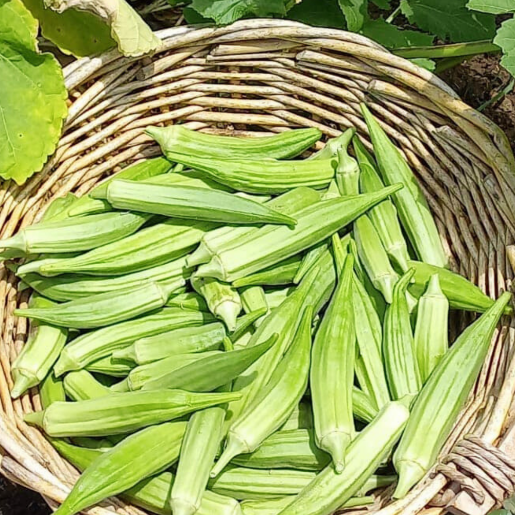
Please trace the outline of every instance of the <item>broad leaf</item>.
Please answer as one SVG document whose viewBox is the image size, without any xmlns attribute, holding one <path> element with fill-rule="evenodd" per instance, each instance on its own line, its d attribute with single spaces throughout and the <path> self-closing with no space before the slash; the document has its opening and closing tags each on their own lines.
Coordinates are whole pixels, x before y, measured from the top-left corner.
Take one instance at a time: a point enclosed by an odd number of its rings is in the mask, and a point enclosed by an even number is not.
<svg viewBox="0 0 515 515">
<path fill-rule="evenodd" d="M 414 59 L 410 59 L 410 61 L 419 66 L 428 70 L 432 72 L 436 69 L 436 64 L 434 60 L 426 58 L 412 58 Z"/>
<path fill-rule="evenodd" d="M 337 28 L 344 28 L 346 25 L 344 16 L 337 3 L 336 0 L 304 0 L 296 4 L 288 13 L 287 18 L 314 26 Z"/>
<path fill-rule="evenodd" d="M 251 16 L 256 17 L 265 17 L 273 15 L 285 16 L 286 12 L 285 0 L 193 0 L 190 7 L 204 17 L 212 19 L 219 25 L 224 25 L 229 24 L 239 19 Z"/>
<path fill-rule="evenodd" d="M 401 0 L 400 2 L 400 6 L 402 14 L 407 18 L 410 23 L 414 23 L 414 14 L 408 0 Z"/>
<path fill-rule="evenodd" d="M 99 17 L 111 27 L 111 37 L 117 42 L 120 52 L 127 56 L 140 56 L 157 50 L 162 42 L 155 36 L 151 29 L 128 3 L 124 0 L 44 0 L 45 5 L 61 13 L 73 8 L 91 13 Z"/>
<path fill-rule="evenodd" d="M 483 14 L 468 10 L 466 6 L 467 0 L 407 0 L 413 14 L 409 17 L 410 21 L 414 21 L 420 29 L 435 34 L 442 39 L 450 38 L 453 42 L 473 41 L 493 38 L 495 31 L 495 19 L 493 15 Z"/>
<path fill-rule="evenodd" d="M 35 40 L 30 40 L 29 35 L 34 36 L 37 24 L 20 0 L 0 0 L 0 111 L 1 115 L 0 132 L 0 178 L 13 179 L 20 185 L 35 172 L 40 170 L 48 157 L 54 150 L 60 136 L 62 123 L 67 111 L 66 102 L 67 94 L 60 65 L 51 54 L 40 54 L 35 51 L 37 47 Z M 16 30 L 10 25 L 16 17 Z"/>
<path fill-rule="evenodd" d="M 389 0 L 372 0 L 373 5 L 374 4 L 381 9 L 382 9 L 386 10 L 390 8 L 390 4 Z"/>
<path fill-rule="evenodd" d="M 410 30 L 403 30 L 396 26 L 389 23 L 382 19 L 367 20 L 362 30 L 362 34 L 370 38 L 388 48 L 392 49 L 411 46 L 425 46 L 433 44 L 434 36 Z"/>
<path fill-rule="evenodd" d="M 60 14 L 45 6 L 43 0 L 23 0 L 26 6 L 39 21 L 42 35 L 54 43 L 66 54 L 72 54 L 77 57 L 87 56 L 102 52 L 117 45 L 110 34 L 110 27 L 98 17 L 91 13 L 74 9 L 69 9 Z"/>
<path fill-rule="evenodd" d="M 362 27 L 365 21 L 368 17 L 368 0 L 338 0 L 339 6 L 344 14 L 348 30 L 354 32 L 358 32 Z"/>
<path fill-rule="evenodd" d="M 501 65 L 505 67 L 511 74 L 515 76 L 515 18 L 511 18 L 503 23 L 499 29 L 495 38 L 494 43 L 501 47 L 503 51 L 503 56 L 501 60 Z"/>
<path fill-rule="evenodd" d="M 515 0 L 469 0 L 467 7 L 470 9 L 482 12 L 493 14 L 503 14 L 513 12 L 515 12 Z"/>
</svg>

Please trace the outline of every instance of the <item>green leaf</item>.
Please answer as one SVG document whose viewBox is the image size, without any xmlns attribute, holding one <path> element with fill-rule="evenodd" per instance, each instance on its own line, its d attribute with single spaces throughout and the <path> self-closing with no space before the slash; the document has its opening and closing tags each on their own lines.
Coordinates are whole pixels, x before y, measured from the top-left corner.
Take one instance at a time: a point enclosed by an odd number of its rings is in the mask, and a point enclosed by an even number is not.
<svg viewBox="0 0 515 515">
<path fill-rule="evenodd" d="M 508 13 L 515 12 L 515 2 L 512 0 L 469 0 L 467 7 L 470 9 L 483 12 L 493 14 L 503 14 Z"/>
<path fill-rule="evenodd" d="M 60 65 L 51 54 L 40 54 L 34 51 L 37 42 L 29 40 L 29 35 L 34 35 L 35 21 L 20 0 L 0 0 L 0 78 L 0 178 L 13 179 L 20 185 L 35 172 L 40 170 L 48 157 L 54 150 L 60 136 L 62 123 L 67 111 L 66 102 L 67 94 Z M 15 15 L 17 21 L 16 30 L 10 31 Z M 3 16 L 7 11 L 11 14 Z"/>
<path fill-rule="evenodd" d="M 474 41 L 493 38 L 495 32 L 495 17 L 487 14 L 480 14 L 466 9 L 466 0 L 408 0 L 409 6 L 413 14 L 409 19 L 415 22 L 420 29 L 435 34 L 442 39 L 450 38 L 454 42 Z"/>
<path fill-rule="evenodd" d="M 111 27 L 111 37 L 117 42 L 119 51 L 126 56 L 140 56 L 157 50 L 161 44 L 160 40 L 131 6 L 124 0 L 44 0 L 44 5 L 58 12 L 62 13 L 71 8 L 89 12 L 99 17 Z"/>
<path fill-rule="evenodd" d="M 501 61 L 501 65 L 508 70 L 511 74 L 515 76 L 515 18 L 512 18 L 502 23 L 493 42 L 503 49 L 503 55 Z"/>
<path fill-rule="evenodd" d="M 204 17 L 213 19 L 217 25 L 223 25 L 229 24 L 239 19 L 250 16 L 259 17 L 265 17 L 273 15 L 285 16 L 286 12 L 285 0 L 193 0 L 190 7 Z"/>
<path fill-rule="evenodd" d="M 295 5 L 288 13 L 287 18 L 314 26 L 337 28 L 344 28 L 346 25 L 344 16 L 338 5 L 337 0 L 304 0 Z"/>
<path fill-rule="evenodd" d="M 24 4 L 31 12 L 33 16 L 39 20 L 41 28 L 41 32 L 44 37 L 56 44 L 63 53 L 71 54 L 77 57 L 81 57 L 99 53 L 116 46 L 116 42 L 111 38 L 109 25 L 93 14 L 75 9 L 69 9 L 62 13 L 58 13 L 49 8 L 45 7 L 43 0 L 23 0 Z"/>
<path fill-rule="evenodd" d="M 368 0 L 338 0 L 339 5 L 345 17 L 348 31 L 357 32 L 362 28 L 365 21 L 368 17 Z"/>
<path fill-rule="evenodd" d="M 376 5 L 377 7 L 381 9 L 386 10 L 390 8 L 390 4 L 389 0 L 372 0 L 372 3 Z"/>
<path fill-rule="evenodd" d="M 433 44 L 434 36 L 420 32 L 409 30 L 404 30 L 394 25 L 388 23 L 382 19 L 367 20 L 362 29 L 362 34 L 368 37 L 390 49 L 413 46 L 427 46 Z"/>
<path fill-rule="evenodd" d="M 407 18 L 410 23 L 414 23 L 414 14 L 412 9 L 408 1 L 409 0 L 401 0 L 400 2 L 400 6 L 402 14 Z"/>
<path fill-rule="evenodd" d="M 432 72 L 436 69 L 436 64 L 434 60 L 426 58 L 412 58 L 414 59 L 410 59 L 410 61 L 419 66 L 428 70 Z"/>
</svg>

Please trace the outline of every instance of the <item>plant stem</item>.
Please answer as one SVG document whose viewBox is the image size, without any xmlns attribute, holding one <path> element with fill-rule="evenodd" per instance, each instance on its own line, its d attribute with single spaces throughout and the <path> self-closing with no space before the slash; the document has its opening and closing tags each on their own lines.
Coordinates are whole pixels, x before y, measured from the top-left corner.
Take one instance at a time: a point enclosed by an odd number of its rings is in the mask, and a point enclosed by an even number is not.
<svg viewBox="0 0 515 515">
<path fill-rule="evenodd" d="M 499 52 L 500 48 L 489 40 L 477 41 L 462 43 L 434 46 L 407 47 L 394 49 L 393 53 L 398 56 L 406 58 L 441 58 L 465 56 L 494 52 Z"/>
<path fill-rule="evenodd" d="M 439 74 L 446 70 L 454 67 L 460 64 L 473 56 L 458 56 L 456 57 L 452 57 L 444 58 L 438 61 L 437 62 L 434 73 Z"/>
<path fill-rule="evenodd" d="M 513 76 L 508 84 L 500 91 L 490 99 L 476 109 L 481 112 L 489 106 L 497 102 L 512 91 L 515 85 L 515 79 Z"/>
<path fill-rule="evenodd" d="M 401 11 L 401 5 L 399 5 L 390 15 L 385 21 L 391 24 L 397 16 Z"/>
</svg>

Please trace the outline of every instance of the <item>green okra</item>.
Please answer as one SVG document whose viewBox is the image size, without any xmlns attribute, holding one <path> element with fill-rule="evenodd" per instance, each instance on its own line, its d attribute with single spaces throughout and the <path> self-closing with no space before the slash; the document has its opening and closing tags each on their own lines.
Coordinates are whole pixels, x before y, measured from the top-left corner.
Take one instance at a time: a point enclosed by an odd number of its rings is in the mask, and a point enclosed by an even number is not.
<svg viewBox="0 0 515 515">
<path fill-rule="evenodd" d="M 448 350 L 448 325 L 449 303 L 442 291 L 439 284 L 439 277 L 436 273 L 431 278 L 425 292 L 419 300 L 417 312 L 417 317 L 414 335 L 414 346 L 416 353 L 422 383 L 425 383 L 433 370 Z"/>
<path fill-rule="evenodd" d="M 108 185 L 114 180 L 123 179 L 138 181 L 147 180 L 153 177 L 168 173 L 171 169 L 172 165 L 168 160 L 163 157 L 151 158 L 129 166 L 109 177 L 96 186 L 86 195 L 77 199 L 69 208 L 69 216 L 83 216 L 89 214 L 107 212 L 112 210 L 110 204 L 104 199 L 107 194 Z"/>
<path fill-rule="evenodd" d="M 393 194 L 392 199 L 397 208 L 400 220 L 418 257 L 425 262 L 437 266 L 446 267 L 448 263 L 435 222 L 428 206 L 427 202 L 415 176 L 397 147 L 393 144 L 365 104 L 361 104 L 361 110 L 367 124 L 380 172 L 386 184 L 402 183 L 405 187 Z"/>
<path fill-rule="evenodd" d="M 310 386 L 313 409 L 316 439 L 318 447 L 330 454 L 336 471 L 341 472 L 344 467 L 346 450 L 355 434 L 352 407 L 352 388 L 354 380 L 354 362 L 356 350 L 356 335 L 353 311 L 346 308 L 352 304 L 353 256 L 348 254 L 338 280 L 338 284 L 328 307 L 322 319 L 314 340 L 311 359 Z"/>
<path fill-rule="evenodd" d="M 465 329 L 436 366 L 414 402 L 411 415 L 400 443 L 393 457 L 394 465 L 399 475 L 399 481 L 394 494 L 394 498 L 402 498 L 425 474 L 434 464 L 440 451 L 451 431 L 460 411 L 463 407 L 484 363 L 494 331 L 511 297 L 511 293 L 505 292 L 499 298 L 481 317 Z"/>
<path fill-rule="evenodd" d="M 251 327 L 249 327 L 246 332 L 241 335 L 239 339 L 234 341 L 233 344 L 233 349 L 236 350 L 247 347 L 248 344 L 252 337 L 255 332 L 255 330 Z"/>
<path fill-rule="evenodd" d="M 121 495 L 123 499 L 137 506 L 159 515 L 172 515 L 169 499 L 169 495 L 175 478 L 171 472 L 161 472 L 161 473 L 148 478 L 141 481 Z M 240 515 L 241 510 L 237 501 L 229 497 L 220 495 L 210 491 L 205 491 L 198 511 L 198 515 Z M 59 453 L 80 470 L 85 470 L 103 451 L 95 449 L 86 449 L 71 445 L 60 439 L 51 439 L 51 443 Z"/>
<path fill-rule="evenodd" d="M 14 315 L 34 319 L 58 326 L 64 326 L 72 328 L 85 329 L 107 326 L 131 319 L 164 306 L 170 295 L 177 285 L 161 285 L 154 282 L 147 282 L 138 286 L 121 289 L 117 291 L 97 294 L 82 299 L 78 299 L 50 307 L 16 309 Z"/>
<path fill-rule="evenodd" d="M 186 267 L 185 258 L 181 258 L 170 262 L 144 270 L 120 276 L 107 277 L 71 274 L 62 275 L 57 277 L 45 277 L 35 273 L 29 273 L 23 276 L 23 281 L 40 294 L 55 301 L 68 301 L 82 298 L 97 294 L 123 290 L 130 287 L 135 287 L 149 281 L 167 285 L 176 285 L 176 291 L 185 285 L 193 270 Z"/>
<path fill-rule="evenodd" d="M 146 128 L 146 133 L 158 142 L 164 154 L 168 156 L 170 152 L 197 156 L 212 159 L 283 159 L 297 156 L 317 142 L 322 135 L 321 131 L 315 128 L 295 129 L 268 136 L 253 138 L 244 138 L 212 135 L 190 130 L 180 125 L 174 125 L 166 127 L 157 127 L 151 126 Z"/>
<path fill-rule="evenodd" d="M 378 409 L 376 405 L 369 395 L 368 395 L 358 388 L 354 386 L 352 391 L 353 413 L 355 418 L 363 422 L 368 423 L 372 421 L 378 413 Z"/>
<path fill-rule="evenodd" d="M 173 420 L 195 411 L 240 398 L 239 393 L 194 393 L 178 390 L 152 390 L 154 391 L 114 392 L 104 397 L 76 402 L 55 402 L 47 409 L 25 415 L 25 421 L 40 427 L 50 436 L 54 437 L 93 436 L 107 436 L 132 432 L 143 427 Z"/>
<path fill-rule="evenodd" d="M 331 160 L 278 161 L 270 159 L 263 160 L 253 159 L 212 159 L 181 154 L 174 152 L 169 152 L 167 158 L 205 173 L 210 178 L 233 189 L 249 193 L 266 194 L 278 194 L 300 186 L 319 187 L 325 187 L 334 178 L 334 169 Z"/>
<path fill-rule="evenodd" d="M 14 381 L 14 385 L 11 391 L 12 398 L 16 399 L 30 388 L 41 383 L 48 374 L 58 357 L 66 342 L 68 332 L 66 328 L 54 326 L 41 322 L 32 321 L 30 325 L 30 332 L 26 343 L 12 365 L 11 372 Z M 55 306 L 54 303 L 38 295 L 32 295 L 29 304 L 30 308 L 49 308 Z"/>
<path fill-rule="evenodd" d="M 250 330 L 252 330 L 254 324 L 267 314 L 268 310 L 265 306 L 262 307 L 244 314 L 240 316 L 237 320 L 236 326 L 235 330 L 231 333 L 229 337 L 232 343 L 237 342 L 242 337 Z"/>
<path fill-rule="evenodd" d="M 296 255 L 286 260 L 259 272 L 237 280 L 232 285 L 237 288 L 248 286 L 276 286 L 293 284 L 293 281 L 301 264 L 302 260 L 300 256 Z"/>
<path fill-rule="evenodd" d="M 61 378 L 56 378 L 53 372 L 51 370 L 41 383 L 39 389 L 39 393 L 42 407 L 45 409 L 55 402 L 64 402 L 66 399 L 63 382 Z"/>
<path fill-rule="evenodd" d="M 218 353 L 204 358 L 201 353 L 198 359 L 191 363 L 162 376 L 149 381 L 143 386 L 143 390 L 150 390 L 166 388 L 200 392 L 208 392 L 227 384 L 236 378 L 273 346 L 278 338 L 274 335 L 266 341 L 258 345 L 241 349 Z"/>
<path fill-rule="evenodd" d="M 144 479 L 162 471 L 177 461 L 186 426 L 186 422 L 173 422 L 149 427 L 127 437 L 107 452 L 99 454 L 84 471 L 75 484 L 70 493 L 56 512 L 60 515 L 73 515 L 107 498 L 125 491 L 136 485 Z"/>
<path fill-rule="evenodd" d="M 76 195 L 72 193 L 68 193 L 63 197 L 59 197 L 53 200 L 46 208 L 41 221 L 46 221 L 44 222 L 53 221 L 64 220 L 70 216 L 70 210 L 72 207 L 79 199 Z"/>
<path fill-rule="evenodd" d="M 265 315 L 270 311 L 265 293 L 261 286 L 249 286 L 240 290 L 240 297 L 244 311 L 248 314 L 258 311 L 264 311 Z M 256 328 L 263 322 L 264 316 L 258 319 L 253 323 Z"/>
<path fill-rule="evenodd" d="M 315 471 L 322 470 L 331 460 L 330 456 L 316 446 L 315 441 L 315 435 L 313 429 L 298 429 L 294 430 L 281 430 L 271 435 L 266 439 L 262 443 L 255 451 L 249 454 L 242 454 L 234 458 L 232 462 L 240 466 L 250 468 L 267 469 L 284 468 L 302 470 L 311 470 Z"/>
<path fill-rule="evenodd" d="M 348 145 L 352 139 L 349 137 L 347 145 L 338 147 L 337 153 L 338 163 L 336 169 L 336 181 L 340 195 L 355 195 L 359 193 L 359 179 L 360 171 L 357 161 L 348 154 Z M 349 129 L 345 132 L 349 132 L 354 136 L 355 130 L 353 129 Z"/>
<path fill-rule="evenodd" d="M 213 468 L 211 473 L 212 477 L 216 477 L 234 457 L 240 454 L 253 452 L 269 436 L 283 425 L 304 394 L 308 381 L 310 361 L 312 308 L 308 307 L 304 312 L 297 331 L 290 347 L 271 376 L 265 387 L 232 423 L 227 436 L 226 445 L 222 454 Z"/>
<path fill-rule="evenodd" d="M 82 370 L 80 371 L 75 371 L 68 374 L 64 378 L 63 383 L 66 395 L 74 401 L 80 401 L 102 397 L 111 393 L 111 390 L 99 382 L 86 370 Z"/>
<path fill-rule="evenodd" d="M 391 199 L 387 199 L 377 205 L 368 212 L 368 216 L 373 224 L 382 242 L 384 248 L 388 254 L 400 268 L 404 272 L 408 270 L 409 255 L 406 242 L 401 228 L 396 209 Z M 360 192 L 367 193 L 383 189 L 384 185 L 376 169 L 375 161 L 358 137 L 353 137 L 354 150 L 360 169 Z"/>
<path fill-rule="evenodd" d="M 231 285 L 222 283 L 216 279 L 199 277 L 194 274 L 190 279 L 190 283 L 195 291 L 203 296 L 211 313 L 223 321 L 230 332 L 234 331 L 236 327 L 236 320 L 242 309 L 242 303 L 239 294 Z"/>
<path fill-rule="evenodd" d="M 193 291 L 174 295 L 168 300 L 166 305 L 170 307 L 176 307 L 186 309 L 201 311 L 208 313 L 209 309 L 205 300 L 203 296 Z"/>
<path fill-rule="evenodd" d="M 282 427 L 281 425 L 280 431 L 286 431 L 302 429 L 311 429 L 314 427 L 313 422 L 313 418 L 312 409 L 311 405 L 304 401 L 301 401 L 294 409 L 290 415 L 288 419 Z"/>
<path fill-rule="evenodd" d="M 215 229 L 206 233 L 203 237 L 198 247 L 188 258 L 188 265 L 191 266 L 209 262 L 213 255 L 218 254 L 222 249 L 240 245 L 246 241 L 251 241 L 259 229 L 256 227 L 243 227 L 223 226 Z M 289 216 L 295 216 L 298 212 L 307 207 L 320 200 L 320 194 L 316 191 L 307 187 L 299 187 L 285 193 L 269 201 L 267 205 L 274 210 Z M 266 230 L 271 230 L 270 226 Z M 263 227 L 261 232 L 265 231 Z"/>
<path fill-rule="evenodd" d="M 171 217 L 191 219 L 212 222 L 219 222 L 231 224 L 260 224 L 264 223 L 294 225 L 295 219 L 270 208 L 265 205 L 240 196 L 217 190 L 178 185 L 160 185 L 151 183 L 121 180 L 116 180 L 108 185 L 108 202 L 118 209 L 125 209 Z"/>
<path fill-rule="evenodd" d="M 386 404 L 372 422 L 352 441 L 347 453 L 347 465 L 341 474 L 336 473 L 332 465 L 328 466 L 313 479 L 296 497 L 290 505 L 281 512 L 284 515 L 330 515 L 363 488 L 368 480 L 380 464 L 389 454 L 400 437 L 409 417 L 409 412 L 403 400 Z"/>
<path fill-rule="evenodd" d="M 329 139 L 321 150 L 317 151 L 307 158 L 309 160 L 331 159 L 335 160 L 337 156 L 338 149 L 342 148 L 346 148 L 349 144 L 355 132 L 353 129 L 348 129 L 341 134 L 337 137 Z"/>
<path fill-rule="evenodd" d="M 212 315 L 199 311 L 165 307 L 148 315 L 114 325 L 84 334 L 67 344 L 63 350 L 54 368 L 54 372 L 58 376 L 68 371 L 81 369 L 103 358 L 141 338 L 151 336 L 174 329 L 191 326 L 197 326 L 214 320 Z"/>
<path fill-rule="evenodd" d="M 294 290 L 293 286 L 280 289 L 268 289 L 265 292 L 265 296 L 269 309 L 269 311 L 281 305 L 286 299 L 290 295 L 291 295 Z"/>
<path fill-rule="evenodd" d="M 150 215 L 138 213 L 120 212 L 113 212 L 77 218 L 67 218 L 63 220 L 38 223 L 23 229 L 10 238 L 0 241 L 0 248 L 15 249 L 21 250 L 27 254 L 79 252 L 89 250 L 126 237 L 138 230 L 146 221 L 150 219 Z"/>
<path fill-rule="evenodd" d="M 149 337 L 137 340 L 131 345 L 114 352 L 112 356 L 116 359 L 123 359 L 130 360 L 140 365 L 151 363 L 174 355 L 194 353 L 215 350 L 219 349 L 226 334 L 223 324 L 217 322 L 209 324 L 195 327 L 186 327 L 177 329 Z"/>
<path fill-rule="evenodd" d="M 413 337 L 408 306 L 406 298 L 406 288 L 413 275 L 413 271 L 411 269 L 403 275 L 394 288 L 392 303 L 387 309 L 384 322 L 383 351 L 387 380 L 392 398 L 396 400 L 408 395 L 416 395 L 422 386 L 420 374 L 414 348 Z"/>
<path fill-rule="evenodd" d="M 294 229 L 283 226 L 265 227 L 258 230 L 252 241 L 242 243 L 240 246 L 224 250 L 212 258 L 210 262 L 199 267 L 196 273 L 202 277 L 214 277 L 221 280 L 230 282 L 259 271 L 275 264 L 313 246 L 326 239 L 382 200 L 403 186 L 399 185 L 386 188 L 380 192 L 364 195 L 322 201 L 304 209 L 296 215 L 297 223 Z"/>
<path fill-rule="evenodd" d="M 315 277 L 311 291 L 309 292 L 306 300 L 306 304 L 315 306 L 314 313 L 318 314 L 323 307 L 329 302 L 336 284 L 336 272 L 334 259 L 332 254 L 328 248 L 325 252 L 320 255 L 313 268 L 318 268 L 318 272 Z"/>
<path fill-rule="evenodd" d="M 17 273 L 35 272 L 50 276 L 65 273 L 84 273 L 90 275 L 124 275 L 164 264 L 181 257 L 188 253 L 191 248 L 198 243 L 205 232 L 211 229 L 215 225 L 204 222 L 171 219 L 145 228 L 118 241 L 108 242 L 99 248 L 75 257 L 56 260 L 52 262 L 40 263 L 36 262 L 21 266 Z"/>
<path fill-rule="evenodd" d="M 126 377 L 135 366 L 135 364 L 129 360 L 119 359 L 115 359 L 112 355 L 108 355 L 93 362 L 86 365 L 85 369 L 90 372 L 103 374 L 104 375 L 114 377 Z"/>
</svg>

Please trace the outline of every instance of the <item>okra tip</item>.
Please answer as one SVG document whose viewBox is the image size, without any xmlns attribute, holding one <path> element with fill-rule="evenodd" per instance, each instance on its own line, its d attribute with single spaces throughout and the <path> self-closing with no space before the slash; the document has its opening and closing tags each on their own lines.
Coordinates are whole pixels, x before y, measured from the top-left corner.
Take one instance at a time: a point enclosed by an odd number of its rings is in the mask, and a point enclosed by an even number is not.
<svg viewBox="0 0 515 515">
<path fill-rule="evenodd" d="M 215 464 L 211 471 L 210 476 L 212 478 L 216 477 L 230 462 L 234 457 L 238 455 L 243 453 L 250 452 L 250 450 L 246 444 L 246 443 L 239 439 L 236 435 L 229 432 L 226 446 L 218 460 Z"/>
<path fill-rule="evenodd" d="M 320 447 L 329 454 L 331 455 L 334 468 L 337 474 L 341 474 L 343 472 L 345 465 L 345 457 L 347 449 L 352 440 L 350 435 L 341 431 L 333 431 L 323 436 L 320 441 Z"/>
<path fill-rule="evenodd" d="M 393 495 L 393 499 L 400 499 L 406 496 L 413 486 L 417 484 L 422 479 L 426 472 L 419 464 L 413 461 L 402 460 L 402 461 L 395 463 L 395 466 L 399 477 L 397 485 Z"/>
<path fill-rule="evenodd" d="M 0 249 L 17 249 L 25 252 L 27 251 L 26 246 L 25 239 L 23 233 L 19 232 L 11 237 L 6 239 L 0 240 Z"/>
<path fill-rule="evenodd" d="M 38 384 L 39 382 L 38 378 L 33 374 L 27 371 L 17 369 L 13 369 L 12 374 L 14 381 L 14 385 L 11 391 L 11 398 L 16 399 L 19 397 L 30 388 Z"/>
<path fill-rule="evenodd" d="M 45 410 L 41 410 L 43 411 L 38 411 L 30 413 L 26 413 L 24 416 L 24 421 L 29 424 L 34 425 L 41 427 L 45 426 L 44 425 L 44 422 Z"/>
<path fill-rule="evenodd" d="M 237 322 L 237 318 L 241 310 L 241 305 L 235 302 L 227 301 L 228 302 L 223 302 L 217 307 L 216 312 L 217 316 L 225 323 L 229 332 L 233 332 L 236 328 Z"/>
<path fill-rule="evenodd" d="M 67 372 L 80 369 L 82 367 L 74 361 L 67 353 L 65 348 L 61 353 L 61 354 L 54 366 L 54 374 L 56 378 Z"/>
<path fill-rule="evenodd" d="M 188 268 L 190 268 L 206 263 L 210 261 L 212 257 L 212 255 L 206 245 L 201 241 L 197 248 L 193 253 L 186 257 L 186 264 Z"/>
<path fill-rule="evenodd" d="M 132 361 L 136 363 L 137 357 L 135 347 L 135 342 L 129 346 L 121 349 L 115 350 L 112 354 L 112 358 L 118 360 L 123 359 Z"/>
<path fill-rule="evenodd" d="M 170 500 L 170 504 L 172 511 L 173 515 L 193 515 L 197 512 L 198 508 L 191 503 L 184 499 L 172 497 Z"/>
<path fill-rule="evenodd" d="M 222 281 L 226 281 L 226 276 L 224 268 L 217 256 L 213 256 L 209 262 L 204 264 L 199 267 L 195 273 L 197 277 L 212 277 L 218 279 Z"/>
</svg>

